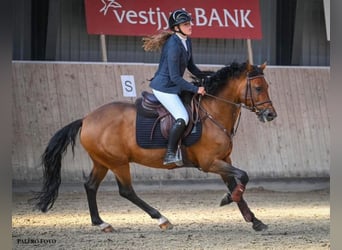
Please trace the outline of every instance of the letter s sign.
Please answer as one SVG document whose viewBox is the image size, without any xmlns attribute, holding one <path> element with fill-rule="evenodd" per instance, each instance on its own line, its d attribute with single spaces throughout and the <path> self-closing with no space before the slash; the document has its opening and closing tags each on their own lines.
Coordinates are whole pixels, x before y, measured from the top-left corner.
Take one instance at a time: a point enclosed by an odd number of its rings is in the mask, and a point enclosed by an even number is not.
<svg viewBox="0 0 342 250">
<path fill-rule="evenodd" d="M 121 75 L 121 80 L 123 91 L 123 96 L 128 97 L 136 97 L 136 91 L 134 77 L 133 75 Z"/>
</svg>

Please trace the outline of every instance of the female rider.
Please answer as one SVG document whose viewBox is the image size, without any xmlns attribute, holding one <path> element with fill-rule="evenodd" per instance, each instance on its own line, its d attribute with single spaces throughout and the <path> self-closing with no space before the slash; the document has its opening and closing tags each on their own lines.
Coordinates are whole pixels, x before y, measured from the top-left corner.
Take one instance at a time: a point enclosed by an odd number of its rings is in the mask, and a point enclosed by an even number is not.
<svg viewBox="0 0 342 250">
<path fill-rule="evenodd" d="M 183 91 L 188 91 L 204 95 L 205 91 L 204 87 L 198 87 L 185 80 L 183 76 L 186 68 L 194 75 L 198 77 L 203 75 L 200 69 L 194 64 L 192 54 L 192 44 L 189 37 L 192 33 L 191 17 L 187 11 L 180 9 L 172 12 L 169 18 L 169 27 L 173 33 L 165 32 L 159 35 L 143 38 L 144 44 L 143 46 L 145 50 L 153 50 L 162 47 L 159 66 L 155 74 L 150 83 L 153 92 L 156 97 L 172 115 L 175 120 L 174 124 L 170 130 L 166 154 L 164 158 L 163 165 L 174 163 L 178 165 L 182 165 L 182 161 L 176 154 L 179 140 L 185 129 L 189 121 L 189 116 L 180 98 L 179 94 Z"/>
</svg>

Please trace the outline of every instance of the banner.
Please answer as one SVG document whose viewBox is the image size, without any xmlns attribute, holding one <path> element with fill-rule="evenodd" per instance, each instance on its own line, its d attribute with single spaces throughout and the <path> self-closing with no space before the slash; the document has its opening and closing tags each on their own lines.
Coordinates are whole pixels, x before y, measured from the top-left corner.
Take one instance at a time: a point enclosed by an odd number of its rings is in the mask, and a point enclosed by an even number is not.
<svg viewBox="0 0 342 250">
<path fill-rule="evenodd" d="M 192 37 L 203 38 L 224 38 L 247 39 L 261 39 L 262 37 L 260 14 L 259 5 L 259 0 L 184 0 L 179 4 L 171 0 L 150 0 L 146 1 L 140 0 L 85 0 L 85 4 L 87 31 L 90 34 L 100 34 L 130 36 L 144 36 L 154 34 L 159 31 L 168 29 L 168 19 L 171 12 L 177 9 L 183 9 L 189 12 L 192 17 L 193 28 Z"/>
</svg>

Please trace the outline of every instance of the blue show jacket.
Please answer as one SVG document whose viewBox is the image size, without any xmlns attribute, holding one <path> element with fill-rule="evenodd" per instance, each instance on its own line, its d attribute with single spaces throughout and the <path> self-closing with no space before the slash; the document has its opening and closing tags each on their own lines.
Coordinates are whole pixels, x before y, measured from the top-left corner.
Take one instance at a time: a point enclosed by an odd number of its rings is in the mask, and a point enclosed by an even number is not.
<svg viewBox="0 0 342 250">
<path fill-rule="evenodd" d="M 180 38 L 176 34 L 172 34 L 169 38 L 165 43 L 162 49 L 159 65 L 158 69 L 150 83 L 151 88 L 159 91 L 168 93 L 179 94 L 183 91 L 189 91 L 195 93 L 198 91 L 198 87 L 185 80 L 183 77 L 186 68 L 194 75 L 198 77 L 201 75 L 201 71 L 194 63 L 192 57 L 192 44 L 190 38 L 186 40 L 188 51 L 184 47 Z"/>
</svg>

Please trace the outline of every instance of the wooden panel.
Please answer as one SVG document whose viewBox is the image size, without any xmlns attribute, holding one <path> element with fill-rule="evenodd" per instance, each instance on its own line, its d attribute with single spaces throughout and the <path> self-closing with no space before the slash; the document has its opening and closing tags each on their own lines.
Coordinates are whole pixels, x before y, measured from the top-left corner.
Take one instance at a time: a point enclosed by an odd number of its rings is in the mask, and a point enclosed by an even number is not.
<svg viewBox="0 0 342 250">
<path fill-rule="evenodd" d="M 150 90 L 148 84 L 158 65 L 152 64 L 76 63 L 35 63 L 13 62 L 13 150 L 12 165 L 14 182 L 36 182 L 41 179 L 40 156 L 53 134 L 62 127 L 86 114 L 105 103 L 113 101 L 121 101 L 134 102 L 136 98 L 128 97 L 123 97 L 120 76 L 124 74 L 134 75 L 135 79 L 137 94 L 144 90 Z M 277 177 L 324 177 L 329 176 L 330 157 L 330 146 L 329 123 L 327 107 L 327 86 L 330 72 L 329 68 L 268 67 L 265 72 L 266 78 L 270 83 L 270 95 L 278 114 L 277 120 L 265 124 L 258 121 L 254 114 L 246 110 L 242 110 L 242 117 L 234 143 L 232 158 L 234 165 L 247 171 L 252 178 Z M 137 164 L 132 164 L 132 175 L 134 180 L 149 181 L 191 179 L 219 179 L 217 175 L 203 173 L 195 169 L 163 170 L 157 170 L 141 166 Z M 74 159 L 70 151 L 64 158 L 62 172 L 62 178 L 64 182 L 76 182 L 83 181 L 83 175 L 89 175 L 92 166 L 88 156 L 78 142 Z M 221 66 L 199 65 L 203 69 L 217 70 Z M 109 174 L 106 180 L 114 180 L 113 175 Z"/>
</svg>

